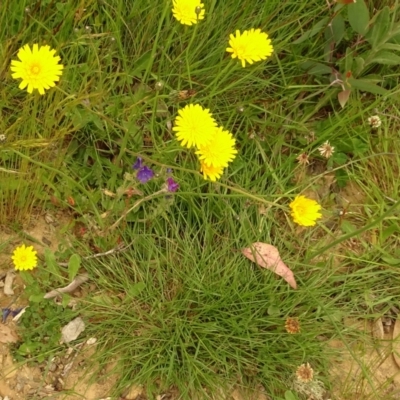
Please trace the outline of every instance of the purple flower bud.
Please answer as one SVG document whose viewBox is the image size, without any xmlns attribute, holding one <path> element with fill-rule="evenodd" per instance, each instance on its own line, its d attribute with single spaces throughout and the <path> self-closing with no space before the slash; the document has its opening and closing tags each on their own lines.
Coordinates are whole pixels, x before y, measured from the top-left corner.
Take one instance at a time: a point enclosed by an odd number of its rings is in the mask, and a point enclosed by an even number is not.
<svg viewBox="0 0 400 400">
<path fill-rule="evenodd" d="M 142 166 L 137 173 L 136 177 L 141 183 L 145 183 L 149 181 L 150 179 L 154 177 L 154 173 L 151 169 L 146 166 Z"/>
<path fill-rule="evenodd" d="M 176 192 L 179 188 L 179 184 L 177 182 L 173 181 L 175 180 L 171 177 L 167 179 L 167 190 L 170 192 Z"/>
<path fill-rule="evenodd" d="M 142 168 L 143 164 L 143 159 L 140 157 L 138 157 L 136 161 L 133 165 L 132 168 L 136 170 L 140 170 L 138 169 Z"/>
</svg>

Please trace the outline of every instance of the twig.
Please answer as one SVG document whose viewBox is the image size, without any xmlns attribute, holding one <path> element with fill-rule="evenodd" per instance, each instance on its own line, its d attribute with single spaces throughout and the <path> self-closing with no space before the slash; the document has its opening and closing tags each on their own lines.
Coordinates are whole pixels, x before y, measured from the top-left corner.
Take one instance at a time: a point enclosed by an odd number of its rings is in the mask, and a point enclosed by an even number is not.
<svg viewBox="0 0 400 400">
<path fill-rule="evenodd" d="M 158 196 L 158 195 L 167 193 L 167 190 L 164 188 L 135 202 L 132 207 L 131 207 L 123 212 L 121 216 L 109 227 L 105 229 L 105 232 L 112 230 L 114 230 L 125 217 L 142 203 L 153 198 Z"/>
<path fill-rule="evenodd" d="M 81 274 L 76 277 L 70 284 L 65 287 L 55 289 L 45 294 L 44 297 L 46 299 L 50 299 L 58 296 L 63 293 L 69 293 L 73 291 L 83 283 L 90 279 L 89 278 L 88 274 Z"/>
<path fill-rule="evenodd" d="M 133 243 L 132 241 L 131 243 L 125 246 L 124 246 L 121 244 L 120 244 L 114 248 L 105 252 L 93 254 L 93 255 L 83 257 L 83 260 L 87 260 L 95 258 L 97 258 L 108 255 L 124 251 L 125 250 L 130 247 Z M 62 266 L 68 266 L 68 262 L 61 262 L 57 264 L 59 265 Z"/>
</svg>

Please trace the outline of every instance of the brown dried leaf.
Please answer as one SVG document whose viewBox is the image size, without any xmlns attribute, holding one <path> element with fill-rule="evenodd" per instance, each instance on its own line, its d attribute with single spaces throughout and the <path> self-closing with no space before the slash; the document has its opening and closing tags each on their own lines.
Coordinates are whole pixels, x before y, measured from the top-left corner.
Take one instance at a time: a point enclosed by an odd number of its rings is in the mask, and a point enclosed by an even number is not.
<svg viewBox="0 0 400 400">
<path fill-rule="evenodd" d="M 254 262 L 261 267 L 268 269 L 274 272 L 278 275 L 282 277 L 292 288 L 296 289 L 297 285 L 293 273 L 287 265 L 281 260 L 279 252 L 277 248 L 271 245 L 260 242 L 255 242 L 249 247 L 242 250 L 242 254 L 249 259 Z"/>
<path fill-rule="evenodd" d="M 13 330 L 11 330 L 9 326 L 2 324 L 0 324 L 0 343 L 14 343 L 18 342 L 18 337 Z"/>
<path fill-rule="evenodd" d="M 338 100 L 342 108 L 344 108 L 349 98 L 351 91 L 349 90 L 345 90 L 343 91 L 338 93 Z"/>
</svg>

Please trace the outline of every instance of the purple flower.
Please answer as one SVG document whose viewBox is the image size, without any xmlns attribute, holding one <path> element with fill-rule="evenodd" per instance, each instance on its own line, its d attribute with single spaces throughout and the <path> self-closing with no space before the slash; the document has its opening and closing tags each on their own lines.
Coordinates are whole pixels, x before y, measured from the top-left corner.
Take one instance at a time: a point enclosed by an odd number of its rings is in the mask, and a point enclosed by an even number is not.
<svg viewBox="0 0 400 400">
<path fill-rule="evenodd" d="M 142 166 L 137 173 L 136 177 L 141 183 L 145 183 L 149 181 L 150 179 L 154 177 L 154 173 L 151 169 L 146 166 Z"/>
<path fill-rule="evenodd" d="M 132 168 L 136 170 L 138 170 L 143 167 L 143 159 L 140 157 L 138 157 L 136 161 L 133 165 Z"/>
<path fill-rule="evenodd" d="M 179 188 L 179 184 L 177 182 L 176 183 L 172 177 L 169 177 L 167 180 L 167 188 L 168 192 L 176 192 Z"/>
</svg>

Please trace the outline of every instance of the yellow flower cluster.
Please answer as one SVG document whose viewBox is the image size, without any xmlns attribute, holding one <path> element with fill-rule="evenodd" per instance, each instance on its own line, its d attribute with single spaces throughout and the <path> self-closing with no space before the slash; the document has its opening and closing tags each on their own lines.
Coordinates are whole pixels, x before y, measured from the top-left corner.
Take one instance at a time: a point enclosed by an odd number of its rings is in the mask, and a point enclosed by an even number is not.
<svg viewBox="0 0 400 400">
<path fill-rule="evenodd" d="M 205 109 L 197 104 L 189 104 L 179 111 L 175 121 L 175 125 L 173 129 L 176 133 L 177 140 L 180 141 L 182 146 L 189 148 L 195 148 L 195 152 L 200 162 L 200 169 L 205 179 L 215 181 L 222 175 L 223 171 L 235 157 L 237 153 L 235 146 L 236 142 L 231 133 L 218 126 L 209 109 Z"/>
<path fill-rule="evenodd" d="M 230 35 L 229 46 L 226 50 L 227 52 L 232 53 L 231 57 L 240 60 L 243 67 L 245 67 L 247 62 L 248 64 L 252 64 L 256 61 L 264 60 L 273 53 L 273 47 L 267 33 L 263 32 L 259 29 L 253 29 L 246 30 L 242 33 L 238 30 L 233 34 Z M 193 25 L 204 19 L 205 12 L 203 3 L 199 0 L 172 0 L 173 5 L 172 12 L 176 20 L 185 25 Z"/>
</svg>

